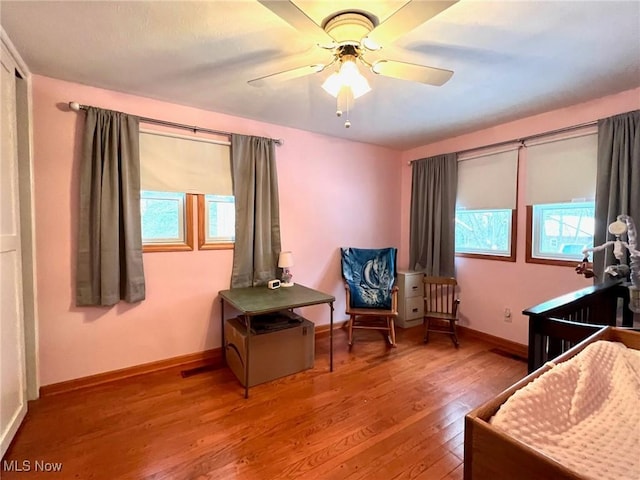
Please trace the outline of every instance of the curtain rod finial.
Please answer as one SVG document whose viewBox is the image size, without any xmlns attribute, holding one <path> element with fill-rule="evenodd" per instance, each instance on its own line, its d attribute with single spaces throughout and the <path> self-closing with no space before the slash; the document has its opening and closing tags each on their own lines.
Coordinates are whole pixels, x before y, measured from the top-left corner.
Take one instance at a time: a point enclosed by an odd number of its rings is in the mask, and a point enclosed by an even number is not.
<svg viewBox="0 0 640 480">
<path fill-rule="evenodd" d="M 69 103 L 69 108 L 74 111 L 79 111 L 80 109 L 80 104 L 77 102 L 72 102 L 74 101 L 70 102 Z"/>
</svg>

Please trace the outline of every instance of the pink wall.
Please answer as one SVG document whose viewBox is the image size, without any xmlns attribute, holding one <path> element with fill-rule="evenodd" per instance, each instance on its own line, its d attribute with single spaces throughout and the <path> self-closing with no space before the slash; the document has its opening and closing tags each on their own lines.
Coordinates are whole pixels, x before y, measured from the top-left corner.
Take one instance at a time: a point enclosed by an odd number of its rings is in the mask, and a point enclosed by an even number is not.
<svg viewBox="0 0 640 480">
<path fill-rule="evenodd" d="M 74 306 L 74 288 L 79 158 L 83 114 L 67 111 L 66 102 L 73 101 L 155 118 L 233 132 L 284 139 L 284 145 L 277 148 L 283 249 L 292 250 L 295 258 L 294 281 L 336 295 L 335 320 L 344 320 L 344 297 L 340 275 L 339 246 L 400 246 L 400 203 L 401 171 L 398 167 L 399 152 L 369 145 L 341 140 L 302 131 L 37 76 L 33 76 L 34 153 L 38 280 L 40 384 L 44 385 L 217 347 L 221 345 L 218 290 L 229 288 L 232 251 L 209 251 L 150 253 L 143 255 L 148 298 L 138 305 L 119 304 L 112 308 L 78 308 Z M 329 323 L 329 307 L 323 305 L 305 309 L 302 313 L 318 324 Z"/>
<path fill-rule="evenodd" d="M 120 304 L 112 308 L 76 308 L 73 302 L 74 280 L 81 114 L 66 111 L 66 103 L 71 100 L 135 114 L 245 134 L 284 138 L 284 146 L 277 148 L 283 249 L 292 250 L 295 257 L 294 280 L 336 296 L 335 321 L 344 320 L 344 298 L 339 268 L 339 246 L 400 246 L 400 268 L 408 265 L 409 209 L 411 170 L 406 161 L 441 153 L 468 149 L 582 123 L 640 108 L 640 89 L 461 136 L 400 153 L 395 151 L 211 112 L 42 77 L 33 76 L 34 156 L 39 306 L 40 384 L 45 385 L 221 346 L 217 291 L 228 288 L 233 251 L 204 251 L 144 254 L 148 299 L 138 305 Z M 527 343 L 527 320 L 518 313 L 528 306 L 589 284 L 567 267 L 551 267 L 524 263 L 524 191 L 519 191 L 517 263 L 457 258 L 457 273 L 461 287 L 462 325 L 521 343 Z M 328 306 L 305 308 L 302 313 L 318 324 L 328 324 Z M 514 312 L 512 324 L 502 321 L 505 306 Z"/>
<path fill-rule="evenodd" d="M 515 263 L 464 258 L 456 258 L 456 270 L 461 292 L 461 324 L 480 331 L 527 345 L 527 318 L 520 314 L 523 309 L 557 296 L 590 285 L 589 281 L 575 274 L 572 267 L 557 267 L 525 263 L 525 217 L 524 188 L 519 188 L 518 196 L 517 247 L 517 259 Z M 399 253 L 399 265 L 404 268 L 408 267 L 409 221 L 411 186 L 411 167 L 407 165 L 408 161 L 445 153 L 477 148 L 494 143 L 511 140 L 592 121 L 640 108 L 640 88 L 589 102 L 527 118 L 431 144 L 402 153 L 401 230 L 401 243 L 403 247 Z M 520 151 L 519 185 L 524 185 L 524 163 L 526 159 L 526 151 Z M 504 322 L 504 308 L 511 308 L 513 323 Z"/>
</svg>

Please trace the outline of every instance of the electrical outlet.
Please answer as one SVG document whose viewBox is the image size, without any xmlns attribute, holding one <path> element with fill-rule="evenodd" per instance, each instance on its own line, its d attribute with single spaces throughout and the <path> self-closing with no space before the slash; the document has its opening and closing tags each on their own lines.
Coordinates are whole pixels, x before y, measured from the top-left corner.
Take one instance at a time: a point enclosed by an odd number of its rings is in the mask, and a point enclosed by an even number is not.
<svg viewBox="0 0 640 480">
<path fill-rule="evenodd" d="M 510 323 L 512 322 L 512 316 L 510 308 L 506 307 L 504 310 L 504 321 Z"/>
</svg>

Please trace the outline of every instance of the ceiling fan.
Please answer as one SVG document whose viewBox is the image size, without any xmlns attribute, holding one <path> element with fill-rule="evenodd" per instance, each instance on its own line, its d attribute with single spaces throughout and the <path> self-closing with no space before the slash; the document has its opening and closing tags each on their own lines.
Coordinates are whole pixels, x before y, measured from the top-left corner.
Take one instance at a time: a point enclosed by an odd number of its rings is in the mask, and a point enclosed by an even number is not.
<svg viewBox="0 0 640 480">
<path fill-rule="evenodd" d="M 337 98 L 337 116 L 347 113 L 346 128 L 350 128 L 348 113 L 355 99 L 371 90 L 367 80 L 358 70 L 358 63 L 362 64 L 372 72 L 379 75 L 437 86 L 441 86 L 451 78 L 453 71 L 405 62 L 386 59 L 368 60 L 364 55 L 382 50 L 382 46 L 390 43 L 456 3 L 459 0 L 441 1 L 410 0 L 381 23 L 375 15 L 363 10 L 344 10 L 336 12 L 324 19 L 321 25 L 317 24 L 303 11 L 291 1 L 271 0 L 257 0 L 264 6 L 311 39 L 321 48 L 330 51 L 331 59 L 325 64 L 312 64 L 275 73 L 249 80 L 249 84 L 257 87 L 321 72 L 334 65 L 337 70 L 326 79 L 321 88 Z"/>
</svg>

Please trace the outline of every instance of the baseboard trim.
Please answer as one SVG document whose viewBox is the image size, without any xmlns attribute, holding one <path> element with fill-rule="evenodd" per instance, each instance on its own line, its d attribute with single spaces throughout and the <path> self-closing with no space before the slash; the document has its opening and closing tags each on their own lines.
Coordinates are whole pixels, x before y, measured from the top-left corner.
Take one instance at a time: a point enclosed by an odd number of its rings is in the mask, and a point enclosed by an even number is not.
<svg viewBox="0 0 640 480">
<path fill-rule="evenodd" d="M 221 347 L 203 351 L 116 370 L 44 386 L 40 386 L 40 397 L 51 396 L 79 389 L 101 385 L 124 379 L 178 367 L 185 369 L 191 369 L 206 366 L 221 367 L 223 364 Z M 508 353 L 524 359 L 529 355 L 527 346 L 462 326 L 458 326 L 460 333 L 480 339 L 487 342 Z M 315 327 L 315 334 L 317 338 L 328 337 L 330 330 L 330 325 L 326 324 Z M 343 329 L 348 320 L 334 322 L 334 330 Z"/>
<path fill-rule="evenodd" d="M 223 365 L 222 348 L 217 348 L 134 366 L 89 376 L 43 386 L 39 387 L 40 397 L 50 396 L 84 388 L 101 385 L 136 376 L 152 373 L 177 367 L 181 367 L 186 370 L 206 366 L 220 367 Z M 329 337 L 330 325 L 319 325 L 315 329 L 315 338 Z M 334 331 L 343 328 L 347 321 L 334 322 Z"/>
<path fill-rule="evenodd" d="M 185 369 L 190 369 L 200 367 L 207 365 L 222 366 L 222 348 L 217 348 L 208 350 L 129 367 L 53 384 L 42 386 L 40 388 L 40 397 L 50 396 L 84 388 L 96 386 L 140 375 L 152 373 L 177 367 L 182 367 Z"/>
<path fill-rule="evenodd" d="M 463 326 L 458 326 L 458 329 L 462 334 L 477 338 L 493 345 L 499 349 L 504 351 L 510 354 L 526 360 L 528 357 L 528 347 L 525 345 L 479 331 Z"/>
<path fill-rule="evenodd" d="M 329 336 L 330 328 L 329 323 L 324 325 L 320 325 L 315 327 L 315 334 L 316 338 L 323 338 Z M 333 322 L 333 330 L 339 330 L 344 328 L 349 320 L 342 320 L 344 321 Z"/>
</svg>

